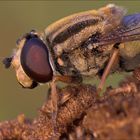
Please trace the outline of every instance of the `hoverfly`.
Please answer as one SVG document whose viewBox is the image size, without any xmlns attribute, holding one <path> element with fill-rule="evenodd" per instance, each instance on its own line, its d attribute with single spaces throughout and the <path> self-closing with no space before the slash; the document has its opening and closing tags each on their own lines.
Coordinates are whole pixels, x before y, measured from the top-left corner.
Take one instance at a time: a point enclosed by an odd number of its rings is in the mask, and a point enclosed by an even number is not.
<svg viewBox="0 0 140 140">
<path fill-rule="evenodd" d="M 19 82 L 23 87 L 28 88 L 32 88 L 36 87 L 40 83 L 51 83 L 52 91 L 52 99 L 53 105 L 56 111 L 57 99 L 55 83 L 56 81 L 60 81 L 68 83 L 81 83 L 84 76 L 101 76 L 101 81 L 98 87 L 99 91 L 102 89 L 106 78 L 109 73 L 114 72 L 119 70 L 126 71 L 133 71 L 135 68 L 140 66 L 140 44 L 137 43 L 140 39 L 140 13 L 136 14 L 125 16 L 126 12 L 123 8 L 112 4 L 106 6 L 97 10 L 93 10 L 74 14 L 57 21 L 49 26 L 41 34 L 33 30 L 22 37 L 17 41 L 17 47 L 16 51 L 12 55 L 12 56 L 4 60 L 6 67 L 12 66 L 16 72 L 16 76 Z"/>
</svg>

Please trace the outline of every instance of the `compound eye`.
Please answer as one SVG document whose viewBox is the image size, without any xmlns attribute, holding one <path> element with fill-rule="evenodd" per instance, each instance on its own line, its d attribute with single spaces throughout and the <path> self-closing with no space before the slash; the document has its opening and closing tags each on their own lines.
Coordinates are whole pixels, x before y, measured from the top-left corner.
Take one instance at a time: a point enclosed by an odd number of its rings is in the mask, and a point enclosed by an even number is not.
<svg viewBox="0 0 140 140">
<path fill-rule="evenodd" d="M 36 37 L 33 37 L 26 41 L 21 52 L 21 54 L 20 59 L 22 67 L 25 73 L 32 79 L 37 82 L 39 82 L 44 83 L 49 81 L 52 80 L 53 74 L 53 73 L 49 60 L 49 54 L 48 50 L 46 46 L 43 42 L 43 41 Z"/>
</svg>

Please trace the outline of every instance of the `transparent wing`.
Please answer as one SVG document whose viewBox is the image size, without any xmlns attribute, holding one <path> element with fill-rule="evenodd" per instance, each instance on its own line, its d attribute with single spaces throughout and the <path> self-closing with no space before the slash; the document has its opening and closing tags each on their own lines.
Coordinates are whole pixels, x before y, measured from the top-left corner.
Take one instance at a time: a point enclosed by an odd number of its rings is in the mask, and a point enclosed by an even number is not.
<svg viewBox="0 0 140 140">
<path fill-rule="evenodd" d="M 102 35 L 99 39 L 97 43 L 95 43 L 95 45 L 100 46 L 101 46 L 117 43 L 129 42 L 131 41 L 140 40 L 140 13 L 132 15 L 129 15 L 124 17 L 120 26 L 117 27 L 117 29 L 115 29 L 109 33 Z"/>
</svg>

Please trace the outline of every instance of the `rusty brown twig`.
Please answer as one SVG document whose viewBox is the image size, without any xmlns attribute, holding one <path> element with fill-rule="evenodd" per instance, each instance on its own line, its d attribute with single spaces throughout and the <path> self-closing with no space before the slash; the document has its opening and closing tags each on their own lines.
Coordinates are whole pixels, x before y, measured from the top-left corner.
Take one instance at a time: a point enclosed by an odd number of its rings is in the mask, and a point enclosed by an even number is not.
<svg viewBox="0 0 140 140">
<path fill-rule="evenodd" d="M 61 100 L 68 95 L 72 95 L 66 101 L 59 105 L 56 128 L 57 128 L 56 134 L 53 134 L 53 124 L 51 119 L 51 115 L 50 100 L 46 101 L 40 110 L 38 115 L 35 119 L 31 120 L 26 119 L 24 115 L 20 115 L 14 120 L 2 122 L 0 124 L 0 140 L 8 140 L 14 139 L 14 140 L 18 139 L 23 140 L 41 140 L 58 139 L 62 139 L 67 135 L 71 140 L 73 136 L 74 137 L 81 138 L 85 135 L 89 138 L 89 134 L 88 136 L 87 133 L 90 129 L 90 140 L 94 137 L 96 138 L 104 136 L 103 133 L 108 132 L 104 130 L 119 128 L 123 125 L 128 124 L 127 120 L 121 120 L 116 121 L 109 117 L 110 121 L 108 124 L 103 127 L 103 121 L 107 119 L 106 113 L 113 111 L 115 112 L 118 108 L 118 104 L 120 105 L 123 99 L 126 101 L 130 99 L 127 97 L 134 97 L 134 95 L 140 91 L 139 87 L 140 83 L 137 79 L 131 77 L 122 82 L 119 87 L 115 89 L 109 88 L 106 91 L 103 97 L 96 96 L 96 87 L 89 85 L 69 86 L 65 88 L 58 91 Z M 74 133 L 73 129 L 75 129 L 77 134 Z M 97 125 L 96 121 L 102 125 Z M 132 118 L 127 119 L 131 121 L 132 123 Z M 114 104 L 112 104 L 112 100 L 114 100 Z M 91 119 L 86 119 L 89 117 Z M 113 116 L 112 114 L 109 116 Z M 91 118 L 92 115 L 92 120 Z M 81 128 L 78 127 L 83 127 Z M 139 119 L 138 120 L 139 123 Z"/>
</svg>

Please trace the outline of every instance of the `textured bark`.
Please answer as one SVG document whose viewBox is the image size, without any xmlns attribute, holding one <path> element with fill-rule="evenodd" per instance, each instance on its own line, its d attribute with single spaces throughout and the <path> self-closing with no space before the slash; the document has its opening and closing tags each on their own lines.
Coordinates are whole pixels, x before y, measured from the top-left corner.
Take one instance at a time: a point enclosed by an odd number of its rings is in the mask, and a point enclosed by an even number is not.
<svg viewBox="0 0 140 140">
<path fill-rule="evenodd" d="M 67 139 L 72 140 L 79 139 L 83 140 L 102 139 L 113 139 L 114 137 L 120 139 L 133 139 L 140 138 L 140 118 L 139 120 L 140 112 L 140 82 L 138 78 L 134 77 L 130 77 L 123 81 L 122 81 L 119 87 L 115 89 L 109 87 L 103 95 L 102 97 L 97 96 L 96 89 L 94 86 L 89 85 L 67 86 L 66 88 L 58 90 L 59 96 L 60 101 L 64 101 L 59 103 L 57 117 L 55 127 L 52 120 L 51 105 L 51 99 L 49 99 L 44 103 L 39 111 L 38 116 L 32 120 L 26 119 L 23 114 L 20 115 L 14 120 L 2 122 L 0 124 L 0 140 L 34 140 Z"/>
</svg>

